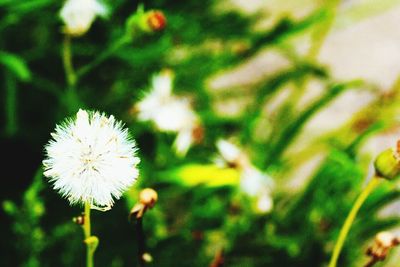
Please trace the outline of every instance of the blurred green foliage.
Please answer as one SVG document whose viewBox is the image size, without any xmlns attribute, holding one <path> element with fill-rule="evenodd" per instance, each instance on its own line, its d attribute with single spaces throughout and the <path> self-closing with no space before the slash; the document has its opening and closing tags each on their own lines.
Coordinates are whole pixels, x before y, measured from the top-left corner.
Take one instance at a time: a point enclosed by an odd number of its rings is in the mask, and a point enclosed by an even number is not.
<svg viewBox="0 0 400 267">
<path fill-rule="evenodd" d="M 6 143 L 10 140 L 25 140 L 35 151 L 29 160 L 40 164 L 43 147 L 56 123 L 82 108 L 95 109 L 107 112 L 126 122 L 137 142 L 141 159 L 139 182 L 107 213 L 93 212 L 93 231 L 101 240 L 95 255 L 96 266 L 132 266 L 137 262 L 135 228 L 128 220 L 129 211 L 136 202 L 139 190 L 150 186 L 159 193 L 159 203 L 144 216 L 146 243 L 154 261 L 148 266 L 209 266 L 216 254 L 222 250 L 226 266 L 322 266 L 327 263 L 340 228 L 368 174 L 368 159 L 361 158 L 358 149 L 368 138 L 394 125 L 398 102 L 398 85 L 393 86 L 391 99 L 382 95 L 365 81 L 337 81 L 330 75 L 329 66 L 323 66 L 316 61 L 314 53 L 318 54 L 317 43 L 323 42 L 336 13 L 335 1 L 319 5 L 304 19 L 283 18 L 264 31 L 256 31 L 252 27 L 258 18 L 231 11 L 220 11 L 214 7 L 221 1 L 106 1 L 110 10 L 108 18 L 96 20 L 86 35 L 71 40 L 72 61 L 78 77 L 76 84 L 68 84 L 63 65 L 63 36 L 58 14 L 63 2 L 44 0 L 0 0 L 0 60 L 2 80 L 2 137 Z M 81 230 L 71 220 L 82 211 L 77 207 L 71 207 L 53 191 L 42 176 L 41 168 L 35 173 L 8 172 L 5 165 L 3 178 L 24 188 L 2 197 L 2 234 L 8 238 L 2 240 L 0 266 L 83 266 L 85 256 Z M 171 68 L 175 74 L 174 93 L 192 96 L 204 128 L 204 137 L 201 143 L 193 146 L 184 158 L 177 157 L 171 147 L 174 136 L 156 131 L 147 124 L 136 120 L 130 110 L 148 88 L 153 74 L 165 68 Z M 266 49 L 276 49 L 290 62 L 289 66 L 255 84 L 248 93 L 252 100 L 244 113 L 234 117 L 217 115 L 214 108 L 216 97 L 207 86 L 207 80 L 212 76 L 248 61 Z M 220 168 L 212 161 L 217 152 L 216 141 L 233 135 L 237 137 L 256 166 L 271 175 L 278 185 L 273 193 L 274 207 L 270 214 L 254 213 L 252 200 L 239 190 L 240 176 L 234 167 Z M 378 99 L 352 118 L 345 126 L 315 141 L 298 156 L 287 152 L 310 119 L 347 90 L 369 90 L 374 92 Z M 399 190 L 386 182 L 367 200 L 355 222 L 340 259 L 340 266 L 356 266 L 363 261 L 363 244 L 380 231 L 398 225 L 398 217 L 380 218 L 377 212 L 399 198 Z M 164 31 L 137 36 L 128 42 L 125 38 L 127 19 L 137 11 L 140 3 L 145 10 L 160 9 L 168 19 Z M 304 179 L 305 185 L 294 192 L 285 187 L 286 175 L 296 170 L 302 162 L 322 152 L 323 159 L 314 173 Z M 312 38 L 316 50 L 306 56 L 297 54 L 293 48 L 293 41 L 296 37 L 316 32 L 324 33 Z M 278 108 L 274 117 L 266 118 L 263 109 L 287 85 L 295 85 L 290 97 Z M 324 92 L 302 108 L 296 107 L 299 96 L 304 95 L 309 80 L 315 80 L 323 84 Z M 233 88 L 220 97 L 241 96 L 242 92 Z M 254 137 L 258 128 L 266 123 L 262 138 Z"/>
</svg>

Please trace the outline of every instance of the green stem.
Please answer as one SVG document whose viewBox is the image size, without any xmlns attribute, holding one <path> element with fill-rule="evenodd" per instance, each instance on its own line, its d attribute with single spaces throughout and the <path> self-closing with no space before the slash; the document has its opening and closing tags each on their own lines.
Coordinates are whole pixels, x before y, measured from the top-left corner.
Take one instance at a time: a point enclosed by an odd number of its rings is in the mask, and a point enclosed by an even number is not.
<svg viewBox="0 0 400 267">
<path fill-rule="evenodd" d="M 298 134 L 307 121 L 318 111 L 322 108 L 329 103 L 353 84 L 353 82 L 349 82 L 351 83 L 336 84 L 331 87 L 327 93 L 308 107 L 283 129 L 281 133 L 277 138 L 276 142 L 272 144 L 265 161 L 266 167 L 275 163 L 279 160 L 281 156 Z"/>
<path fill-rule="evenodd" d="M 99 65 L 108 58 L 116 51 L 126 44 L 130 42 L 131 42 L 131 38 L 128 36 L 124 35 L 110 46 L 109 48 L 102 53 L 96 58 L 91 62 L 77 70 L 77 78 L 81 78 L 93 69 Z"/>
<path fill-rule="evenodd" d="M 8 136 L 12 136 L 16 134 L 17 130 L 17 90 L 15 77 L 10 73 L 9 72 L 5 72 L 5 88 L 6 92 L 5 99 L 5 109 L 6 117 L 5 134 Z"/>
<path fill-rule="evenodd" d="M 73 66 L 72 62 L 71 43 L 71 38 L 69 35 L 65 35 L 63 43 L 63 61 L 65 73 L 68 85 L 70 89 L 74 88 L 76 83 L 77 79 Z"/>
<path fill-rule="evenodd" d="M 311 45 L 307 55 L 307 59 L 311 62 L 317 61 L 317 58 L 329 32 L 331 29 L 336 17 L 337 13 L 337 9 L 340 2 L 339 0 L 330 0 L 326 5 L 326 9 L 328 10 L 327 14 L 327 18 L 325 22 L 318 25 L 316 29 L 312 34 L 311 39 L 312 37 Z M 300 79 L 298 86 L 298 90 L 295 90 L 289 99 L 289 103 L 288 107 L 294 107 L 300 98 L 301 99 L 306 92 L 306 89 L 309 82 L 309 76 L 305 76 Z"/>
<path fill-rule="evenodd" d="M 94 250 L 91 243 L 86 241 L 91 237 L 91 231 L 90 212 L 91 208 L 89 207 L 91 206 L 89 202 L 85 202 L 84 215 L 84 222 L 83 227 L 84 235 L 87 247 L 86 266 L 87 267 L 93 267 L 94 265 L 93 257 L 94 253 Z"/>
<path fill-rule="evenodd" d="M 323 22 L 312 35 L 313 40 L 311 44 L 310 50 L 308 52 L 308 57 L 311 59 L 316 59 L 325 40 L 328 34 L 331 29 L 336 17 L 337 13 L 338 5 L 339 5 L 341 1 L 339 0 L 331 0 L 326 4 L 326 8 L 328 11 L 327 16 L 328 16 L 324 24 Z"/>
<path fill-rule="evenodd" d="M 344 244 L 346 238 L 350 230 L 351 226 L 354 221 L 359 210 L 369 195 L 376 187 L 380 183 L 381 178 L 377 176 L 374 176 L 367 185 L 356 200 L 342 227 L 337 241 L 334 248 L 330 262 L 328 267 L 336 267 L 340 252 Z"/>
</svg>

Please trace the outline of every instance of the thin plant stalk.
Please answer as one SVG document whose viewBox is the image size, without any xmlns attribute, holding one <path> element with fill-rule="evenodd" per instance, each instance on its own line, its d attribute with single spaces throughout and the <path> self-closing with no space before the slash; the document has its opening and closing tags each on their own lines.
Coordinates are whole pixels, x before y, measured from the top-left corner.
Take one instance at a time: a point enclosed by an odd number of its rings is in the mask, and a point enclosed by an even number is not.
<svg viewBox="0 0 400 267">
<path fill-rule="evenodd" d="M 358 197 L 355 202 L 342 227 L 337 241 L 334 248 L 328 267 L 336 267 L 339 256 L 342 249 L 347 236 L 354 221 L 358 212 L 362 205 L 370 194 L 377 186 L 381 180 L 379 176 L 374 176 L 367 185 Z"/>
<path fill-rule="evenodd" d="M 321 49 L 328 34 L 332 28 L 333 25 L 337 14 L 337 10 L 339 5 L 341 2 L 340 0 L 330 0 L 326 5 L 327 10 L 330 12 L 325 22 L 314 32 L 312 36 L 313 42 L 311 43 L 311 47 L 309 51 L 308 50 L 308 55 L 309 59 L 315 60 L 318 56 Z"/>
<path fill-rule="evenodd" d="M 6 92 L 5 99 L 5 111 L 6 117 L 5 134 L 8 136 L 12 136 L 16 134 L 18 126 L 17 121 L 17 89 L 15 77 L 13 77 L 11 73 L 7 72 L 5 72 L 5 88 Z"/>
<path fill-rule="evenodd" d="M 104 61 L 109 58 L 112 54 L 123 46 L 131 42 L 131 37 L 124 35 L 110 46 L 110 47 L 103 52 L 91 62 L 77 70 L 76 75 L 77 79 L 82 77 L 88 73 L 93 69 L 99 65 Z"/>
<path fill-rule="evenodd" d="M 94 265 L 93 254 L 94 256 L 95 247 L 93 247 L 92 243 L 87 241 L 91 236 L 91 231 L 90 212 L 91 208 L 90 207 L 90 203 L 86 202 L 85 201 L 84 214 L 84 221 L 83 228 L 86 246 L 87 246 L 86 263 L 86 267 L 93 267 Z"/>
<path fill-rule="evenodd" d="M 138 266 L 141 267 L 145 266 L 145 262 L 143 257 L 145 253 L 145 242 L 143 228 L 142 217 L 138 217 L 136 221 L 136 226 L 137 242 L 138 248 L 137 252 L 138 258 Z"/>
<path fill-rule="evenodd" d="M 65 35 L 63 43 L 63 61 L 65 73 L 69 89 L 73 89 L 75 86 L 77 79 L 72 62 L 71 42 L 71 38 L 69 35 Z"/>
</svg>

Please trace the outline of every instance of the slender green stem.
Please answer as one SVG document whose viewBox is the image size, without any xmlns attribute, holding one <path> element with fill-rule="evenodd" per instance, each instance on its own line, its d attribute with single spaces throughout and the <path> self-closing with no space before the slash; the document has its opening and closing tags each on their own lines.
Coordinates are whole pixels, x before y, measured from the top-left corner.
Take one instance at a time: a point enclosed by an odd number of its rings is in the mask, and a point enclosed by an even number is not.
<svg viewBox="0 0 400 267">
<path fill-rule="evenodd" d="M 85 202 L 84 215 L 84 223 L 83 225 L 84 235 L 87 247 L 86 266 L 87 267 L 93 267 L 94 265 L 93 257 L 94 253 L 94 249 L 92 247 L 91 243 L 86 241 L 91 237 L 91 230 L 90 213 L 91 207 L 90 209 L 90 204 L 89 202 Z"/>
<path fill-rule="evenodd" d="M 355 219 L 358 212 L 362 205 L 365 201 L 369 195 L 376 187 L 380 183 L 381 178 L 375 175 L 370 181 L 364 189 L 356 200 L 342 227 L 337 241 L 334 248 L 330 262 L 328 267 L 336 267 L 340 252 L 344 244 L 346 238 L 350 230 L 352 224 Z"/>
<path fill-rule="evenodd" d="M 312 35 L 312 39 L 310 48 L 307 55 L 308 61 L 312 62 L 316 61 L 322 47 L 331 29 L 336 17 L 337 11 L 338 6 L 340 2 L 339 0 L 330 0 L 326 5 L 326 9 L 329 10 L 326 21 L 320 25 L 317 25 L 315 30 Z M 307 85 L 308 85 L 309 77 L 306 76 L 301 78 L 298 84 L 298 89 L 293 91 L 292 96 L 288 98 L 291 103 L 289 103 L 288 107 L 293 107 L 297 103 L 299 99 L 301 99 L 306 91 Z"/>
<path fill-rule="evenodd" d="M 290 144 L 296 138 L 300 131 L 304 126 L 307 121 L 318 111 L 322 108 L 329 103 L 348 88 L 352 87 L 352 86 L 357 83 L 353 82 L 332 85 L 332 86 L 327 93 L 308 107 L 302 113 L 297 116 L 295 120 L 289 123 L 283 129 L 281 133 L 277 138 L 276 142 L 273 143 L 268 153 L 265 163 L 266 166 L 276 163 Z"/>
<path fill-rule="evenodd" d="M 325 23 L 322 23 L 313 34 L 312 37 L 313 41 L 312 41 L 310 49 L 308 52 L 308 57 L 311 59 L 316 59 L 325 40 L 328 34 L 331 29 L 336 17 L 337 13 L 338 5 L 339 5 L 341 1 L 339 0 L 332 0 L 327 2 L 326 5 L 327 10 L 329 10 L 327 19 L 326 19 Z"/>
<path fill-rule="evenodd" d="M 137 217 L 136 226 L 137 240 L 138 248 L 137 252 L 138 260 L 138 267 L 142 267 L 145 266 L 145 262 L 143 256 L 145 253 L 145 242 L 143 228 L 142 219 L 144 218 L 140 217 L 138 219 Z"/>
<path fill-rule="evenodd" d="M 5 99 L 5 111 L 6 117 L 5 134 L 8 136 L 13 136 L 17 131 L 17 89 L 15 77 L 10 73 L 9 72 L 5 72 L 5 88 L 6 92 Z"/>
<path fill-rule="evenodd" d="M 131 38 L 128 36 L 124 35 L 119 39 L 115 42 L 107 49 L 97 57 L 91 62 L 77 70 L 76 75 L 77 73 L 77 78 L 81 78 L 93 69 L 99 65 L 108 58 L 116 51 L 126 44 L 130 42 L 131 42 Z"/>
<path fill-rule="evenodd" d="M 327 19 L 321 25 L 317 25 L 315 30 L 312 35 L 312 39 L 310 48 L 307 54 L 307 59 L 311 62 L 317 61 L 318 56 L 327 36 L 331 29 L 336 17 L 337 11 L 338 6 L 341 0 L 330 0 L 326 5 L 326 9 L 328 10 Z M 299 80 L 298 85 L 298 89 L 293 91 L 292 95 L 287 99 L 289 99 L 287 107 L 291 108 L 293 111 L 293 108 L 306 92 L 306 89 L 309 82 L 309 76 L 304 76 Z"/>
<path fill-rule="evenodd" d="M 63 43 L 63 61 L 65 73 L 68 85 L 70 89 L 74 88 L 76 83 L 77 79 L 73 66 L 72 62 L 71 43 L 71 38 L 69 35 L 65 35 Z"/>
</svg>

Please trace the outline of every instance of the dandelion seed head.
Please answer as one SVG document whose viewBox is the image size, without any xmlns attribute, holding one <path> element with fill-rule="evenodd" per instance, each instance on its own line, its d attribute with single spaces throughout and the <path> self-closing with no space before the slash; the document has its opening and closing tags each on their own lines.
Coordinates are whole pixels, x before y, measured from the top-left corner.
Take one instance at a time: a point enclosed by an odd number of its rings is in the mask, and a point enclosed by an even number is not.
<svg viewBox="0 0 400 267">
<path fill-rule="evenodd" d="M 135 182 L 139 173 L 137 166 L 140 160 L 136 155 L 136 143 L 129 135 L 128 131 L 120 121 L 115 120 L 114 116 L 106 116 L 103 112 L 79 110 L 75 119 L 68 119 L 56 126 L 55 131 L 51 134 L 52 138 L 45 147 L 46 157 L 43 162 L 45 175 L 53 185 L 56 190 L 72 204 L 89 202 L 93 208 L 111 207 L 116 199 L 120 198 L 123 192 Z"/>
</svg>

